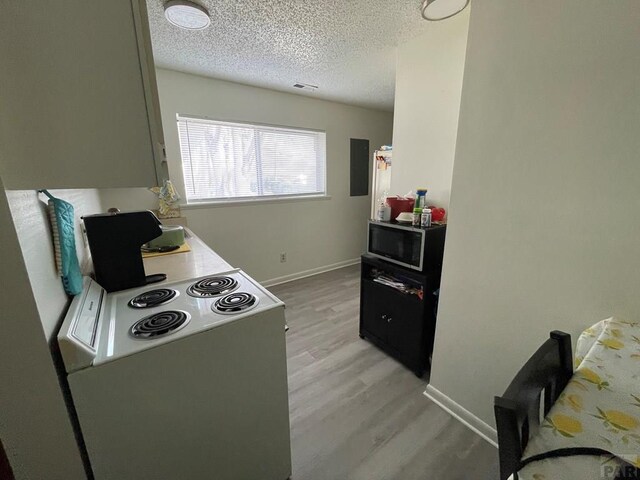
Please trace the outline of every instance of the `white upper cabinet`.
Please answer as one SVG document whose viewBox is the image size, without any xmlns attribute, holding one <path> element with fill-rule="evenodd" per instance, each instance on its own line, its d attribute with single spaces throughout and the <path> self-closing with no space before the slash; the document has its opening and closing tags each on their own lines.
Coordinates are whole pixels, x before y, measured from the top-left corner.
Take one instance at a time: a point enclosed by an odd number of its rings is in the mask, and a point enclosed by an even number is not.
<svg viewBox="0 0 640 480">
<path fill-rule="evenodd" d="M 153 186 L 167 178 L 157 90 L 145 0 L 1 0 L 0 5 L 0 174 L 7 189 L 116 187 Z"/>
</svg>

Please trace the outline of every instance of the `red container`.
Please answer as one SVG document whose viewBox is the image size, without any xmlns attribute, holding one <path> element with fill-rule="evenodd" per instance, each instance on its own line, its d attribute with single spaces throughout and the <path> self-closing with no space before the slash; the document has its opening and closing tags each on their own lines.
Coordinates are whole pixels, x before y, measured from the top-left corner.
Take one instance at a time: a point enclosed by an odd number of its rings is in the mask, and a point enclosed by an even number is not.
<svg viewBox="0 0 640 480">
<path fill-rule="evenodd" d="M 412 212 L 414 207 L 415 200 L 411 198 L 387 197 L 386 202 L 390 206 L 391 212 L 391 220 L 394 221 L 400 213 L 405 212 Z"/>
<path fill-rule="evenodd" d="M 446 210 L 443 208 L 439 208 L 435 206 L 429 206 L 429 207 L 432 211 L 432 220 L 435 221 L 443 221 L 445 216 L 446 216 Z"/>
</svg>

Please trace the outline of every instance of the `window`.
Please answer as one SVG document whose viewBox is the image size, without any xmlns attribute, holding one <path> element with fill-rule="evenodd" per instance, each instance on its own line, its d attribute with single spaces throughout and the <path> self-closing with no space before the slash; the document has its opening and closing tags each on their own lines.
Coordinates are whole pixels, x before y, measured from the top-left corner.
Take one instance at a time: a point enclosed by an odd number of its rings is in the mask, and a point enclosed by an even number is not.
<svg viewBox="0 0 640 480">
<path fill-rule="evenodd" d="M 291 128 L 226 122 L 182 116 L 178 116 L 178 127 L 187 202 L 320 195 L 325 195 L 326 136 L 324 132 Z"/>
</svg>

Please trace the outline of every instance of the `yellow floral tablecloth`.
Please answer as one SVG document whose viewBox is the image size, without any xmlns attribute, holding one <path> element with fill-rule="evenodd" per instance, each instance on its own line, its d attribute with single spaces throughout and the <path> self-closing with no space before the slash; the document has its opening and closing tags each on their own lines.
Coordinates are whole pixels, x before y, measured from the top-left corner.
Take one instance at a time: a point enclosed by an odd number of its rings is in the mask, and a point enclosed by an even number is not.
<svg viewBox="0 0 640 480">
<path fill-rule="evenodd" d="M 615 477 L 614 471 L 623 464 L 620 459 L 640 467 L 640 323 L 621 320 L 613 317 L 602 321 L 584 331 L 578 340 L 575 355 L 575 372 L 569 383 L 547 415 L 537 434 L 532 437 L 524 453 L 523 458 L 560 448 L 577 447 L 597 447 L 617 454 L 615 458 L 588 456 L 557 458 L 531 463 L 521 470 L 518 475 L 520 480 L 601 480 Z"/>
</svg>

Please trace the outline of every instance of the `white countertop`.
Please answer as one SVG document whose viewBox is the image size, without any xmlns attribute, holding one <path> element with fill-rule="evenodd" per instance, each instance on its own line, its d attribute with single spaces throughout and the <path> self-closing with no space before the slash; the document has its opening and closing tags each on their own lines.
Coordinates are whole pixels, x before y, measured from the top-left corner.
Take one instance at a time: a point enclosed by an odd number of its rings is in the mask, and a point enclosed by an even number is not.
<svg viewBox="0 0 640 480">
<path fill-rule="evenodd" d="M 177 253 L 160 256 L 151 257 L 143 259 L 146 275 L 161 273 L 167 274 L 167 282 L 179 281 L 227 271 L 234 268 L 217 254 L 189 229 L 185 228 L 185 239 L 191 249 L 191 252 Z"/>
</svg>

